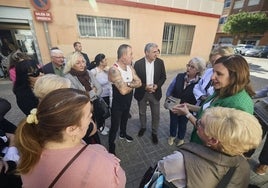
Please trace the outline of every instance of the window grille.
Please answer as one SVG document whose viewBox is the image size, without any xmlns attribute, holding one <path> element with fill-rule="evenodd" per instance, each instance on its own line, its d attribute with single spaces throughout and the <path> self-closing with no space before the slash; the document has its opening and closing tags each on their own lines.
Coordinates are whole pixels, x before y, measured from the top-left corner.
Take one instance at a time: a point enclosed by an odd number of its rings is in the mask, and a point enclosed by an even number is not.
<svg viewBox="0 0 268 188">
<path fill-rule="evenodd" d="M 79 27 L 80 36 L 85 37 L 107 38 L 129 38 L 129 20 L 125 19 L 109 18 L 101 17 L 87 16 L 83 15 L 79 15 L 77 16 Z"/>
<path fill-rule="evenodd" d="M 189 55 L 191 50 L 193 39 L 194 34 L 195 30 L 195 26 L 187 25 L 182 25 L 165 23 L 164 27 L 162 43 L 162 48 L 161 52 L 162 54 L 173 55 Z"/>
<path fill-rule="evenodd" d="M 260 4 L 260 0 L 249 0 L 248 2 L 248 6 L 252 6 Z"/>
<path fill-rule="evenodd" d="M 244 4 L 244 0 L 238 0 L 236 1 L 235 1 L 233 9 L 237 9 L 242 8 Z"/>
</svg>

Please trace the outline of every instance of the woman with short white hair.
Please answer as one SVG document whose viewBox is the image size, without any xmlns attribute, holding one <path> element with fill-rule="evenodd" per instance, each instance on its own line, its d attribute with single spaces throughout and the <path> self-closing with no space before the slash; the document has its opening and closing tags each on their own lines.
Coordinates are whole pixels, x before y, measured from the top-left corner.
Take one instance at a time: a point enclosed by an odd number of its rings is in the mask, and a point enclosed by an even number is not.
<svg viewBox="0 0 268 188">
<path fill-rule="evenodd" d="M 205 61 L 203 58 L 199 57 L 195 57 L 190 60 L 186 65 L 186 72 L 183 73 L 179 73 L 173 80 L 169 86 L 167 90 L 166 97 L 170 97 L 171 96 L 179 99 L 181 104 L 186 102 L 190 104 L 195 104 L 196 100 L 193 93 L 193 89 L 195 85 L 199 80 L 205 68 Z M 187 117 L 183 116 L 179 116 L 175 114 L 170 110 L 170 136 L 168 139 L 168 144 L 172 146 L 174 142 L 177 137 L 177 144 L 175 145 L 179 146 L 184 143 L 184 139 L 186 132 L 186 126 L 188 121 Z"/>
</svg>

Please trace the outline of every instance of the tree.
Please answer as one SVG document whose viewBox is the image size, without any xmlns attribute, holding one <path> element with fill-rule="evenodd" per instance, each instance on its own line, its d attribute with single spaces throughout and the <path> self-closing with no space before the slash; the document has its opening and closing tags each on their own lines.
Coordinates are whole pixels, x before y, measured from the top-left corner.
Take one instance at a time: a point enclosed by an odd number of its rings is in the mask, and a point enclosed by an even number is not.
<svg viewBox="0 0 268 188">
<path fill-rule="evenodd" d="M 268 32 L 268 18 L 265 13 L 260 12 L 256 13 L 240 12 L 241 13 L 231 15 L 229 16 L 227 21 L 224 26 L 223 31 L 231 34 L 238 37 L 238 38 L 242 40 L 246 39 L 249 34 L 264 34 L 267 30 Z"/>
</svg>

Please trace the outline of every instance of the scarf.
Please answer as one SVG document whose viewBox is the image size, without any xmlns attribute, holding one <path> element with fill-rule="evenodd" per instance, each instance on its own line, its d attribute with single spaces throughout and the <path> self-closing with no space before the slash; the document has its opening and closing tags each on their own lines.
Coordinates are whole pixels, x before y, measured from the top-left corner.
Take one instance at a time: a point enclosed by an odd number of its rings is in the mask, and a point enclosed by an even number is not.
<svg viewBox="0 0 268 188">
<path fill-rule="evenodd" d="M 89 75 L 87 71 L 87 69 L 86 69 L 83 71 L 77 71 L 72 68 L 71 67 L 70 73 L 72 76 L 76 76 L 82 85 L 85 87 L 86 91 L 90 91 L 92 89 L 91 86 L 91 81 Z"/>
<path fill-rule="evenodd" d="M 188 81 L 187 82 L 188 78 L 188 75 L 186 74 L 184 79 L 185 79 L 186 86 L 188 86 L 193 83 L 197 83 L 199 80 L 200 78 L 197 74 L 196 77 Z"/>
</svg>

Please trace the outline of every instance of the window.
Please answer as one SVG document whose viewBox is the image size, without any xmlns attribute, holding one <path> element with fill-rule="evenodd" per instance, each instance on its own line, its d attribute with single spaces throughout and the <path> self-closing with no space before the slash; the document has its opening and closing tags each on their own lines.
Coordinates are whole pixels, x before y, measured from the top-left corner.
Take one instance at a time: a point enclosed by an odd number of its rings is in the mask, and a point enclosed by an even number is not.
<svg viewBox="0 0 268 188">
<path fill-rule="evenodd" d="M 102 17 L 86 16 L 82 15 L 78 15 L 77 17 L 78 19 L 80 35 L 84 37 L 91 37 L 112 38 L 128 38 L 129 36 L 129 20 L 123 19 L 108 18 Z"/>
<path fill-rule="evenodd" d="M 231 0 L 225 0 L 224 4 L 224 8 L 226 8 L 230 7 L 231 3 Z"/>
<path fill-rule="evenodd" d="M 248 6 L 258 5 L 260 2 L 260 0 L 249 0 L 248 2 Z"/>
<path fill-rule="evenodd" d="M 219 24 L 225 24 L 226 20 L 227 20 L 227 16 L 222 16 L 219 20 Z"/>
<path fill-rule="evenodd" d="M 181 25 L 165 23 L 164 27 L 162 43 L 162 48 L 161 52 L 162 54 L 179 55 L 189 55 L 191 50 L 193 39 L 195 28 L 195 26 L 187 25 Z"/>
<path fill-rule="evenodd" d="M 233 9 L 237 9 L 242 8 L 244 4 L 244 0 L 237 0 L 239 1 L 235 1 L 235 3 Z"/>
</svg>

